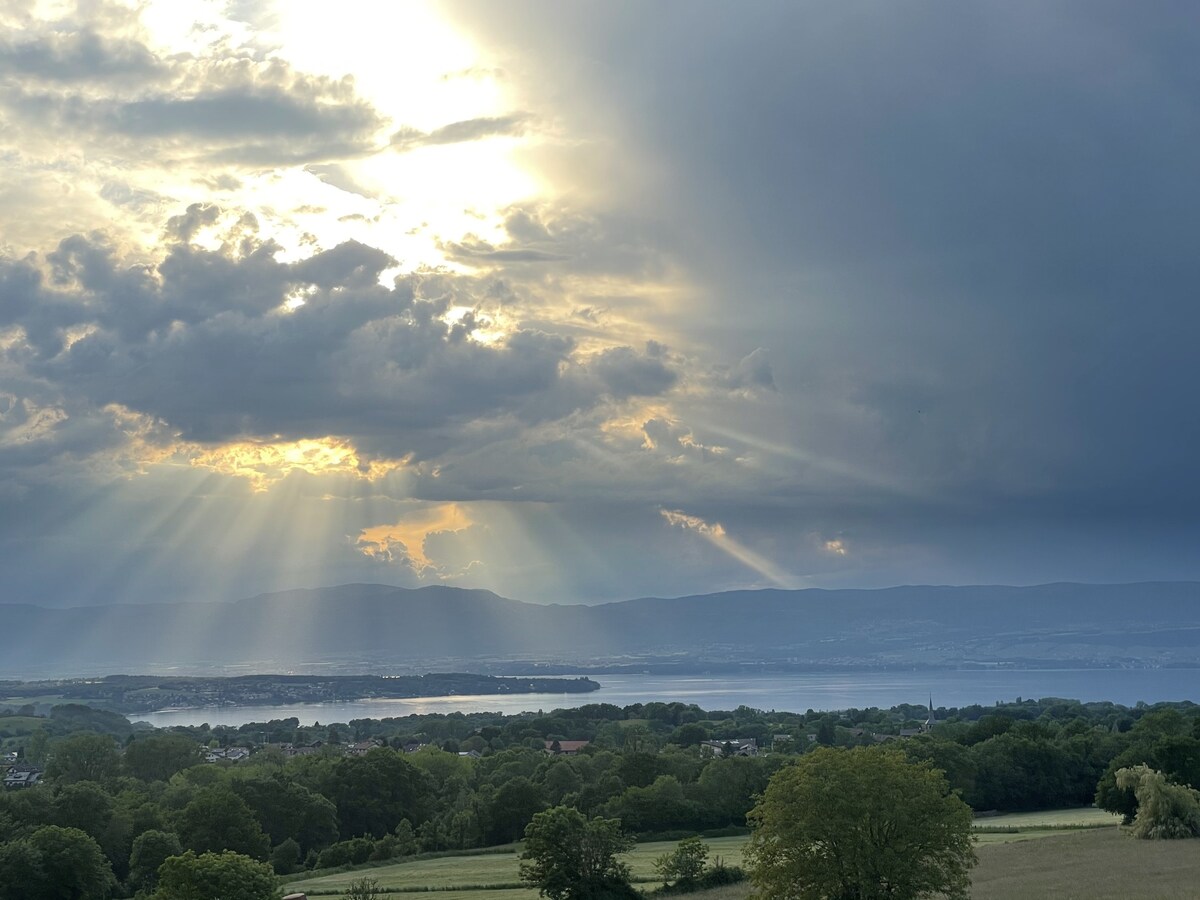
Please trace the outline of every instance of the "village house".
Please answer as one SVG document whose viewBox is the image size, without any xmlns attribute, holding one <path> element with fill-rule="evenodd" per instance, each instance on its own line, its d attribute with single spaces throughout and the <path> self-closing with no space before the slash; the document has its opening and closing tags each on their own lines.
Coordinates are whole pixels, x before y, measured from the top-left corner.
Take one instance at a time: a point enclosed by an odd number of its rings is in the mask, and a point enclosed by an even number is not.
<svg viewBox="0 0 1200 900">
<path fill-rule="evenodd" d="M 3 779 L 3 785 L 5 789 L 20 789 L 35 786 L 41 781 L 42 771 L 39 767 L 23 763 L 16 763 L 9 768 Z"/>
<path fill-rule="evenodd" d="M 231 747 L 229 748 L 219 748 L 209 749 L 205 754 L 205 761 L 211 763 L 226 761 L 233 762 L 238 762 L 249 757 L 251 752 L 246 748 L 240 747 Z"/>
<path fill-rule="evenodd" d="M 756 738 L 736 738 L 727 740 L 712 740 L 700 742 L 701 754 L 712 756 L 728 756 L 756 757 L 759 753 Z"/>
<path fill-rule="evenodd" d="M 544 741 L 546 752 L 556 755 L 567 755 L 569 756 L 578 754 L 582 749 L 591 743 L 587 740 L 564 740 L 560 741 Z"/>
</svg>

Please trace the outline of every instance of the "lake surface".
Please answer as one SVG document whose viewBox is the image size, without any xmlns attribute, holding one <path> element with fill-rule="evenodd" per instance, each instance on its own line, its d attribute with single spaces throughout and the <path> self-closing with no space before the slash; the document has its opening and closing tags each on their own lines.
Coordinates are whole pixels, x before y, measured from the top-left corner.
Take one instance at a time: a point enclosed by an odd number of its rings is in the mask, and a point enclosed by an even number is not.
<svg viewBox="0 0 1200 900">
<path fill-rule="evenodd" d="M 1022 698 L 1058 697 L 1088 701 L 1107 700 L 1131 706 L 1139 702 L 1200 700 L 1200 669 L 1135 669 L 1057 670 L 997 670 L 806 673 L 718 676 L 635 675 L 594 675 L 602 689 L 586 694 L 534 694 L 515 696 L 458 696 L 406 699 L 377 699 L 349 702 L 174 710 L 130 716 L 160 727 L 175 725 L 241 725 L 249 722 L 296 717 L 302 724 L 344 722 L 361 718 L 403 717 L 412 714 L 463 712 L 513 713 L 571 707 L 604 702 L 621 706 L 652 701 L 693 703 L 706 710 L 731 709 L 744 705 L 758 709 L 799 711 L 893 706 L 901 703 L 928 704 L 931 695 L 935 706 L 985 705 Z"/>
</svg>

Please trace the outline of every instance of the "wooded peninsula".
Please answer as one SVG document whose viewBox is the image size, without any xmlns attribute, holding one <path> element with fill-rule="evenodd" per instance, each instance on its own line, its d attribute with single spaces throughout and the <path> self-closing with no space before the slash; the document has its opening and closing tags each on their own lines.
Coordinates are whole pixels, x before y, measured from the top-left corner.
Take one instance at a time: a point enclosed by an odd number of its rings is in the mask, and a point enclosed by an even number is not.
<svg viewBox="0 0 1200 900">
<path fill-rule="evenodd" d="M 0 681 L 0 697 L 15 705 L 51 705 L 70 701 L 125 714 L 152 712 L 157 710 L 225 706 L 251 706 L 378 699 L 400 699 L 459 695 L 496 695 L 541 693 L 560 694 L 598 691 L 600 684 L 587 678 L 508 677 L 458 673 L 432 673 L 420 675 L 250 675 L 234 677 L 115 675 L 100 678 L 33 681 Z"/>
</svg>

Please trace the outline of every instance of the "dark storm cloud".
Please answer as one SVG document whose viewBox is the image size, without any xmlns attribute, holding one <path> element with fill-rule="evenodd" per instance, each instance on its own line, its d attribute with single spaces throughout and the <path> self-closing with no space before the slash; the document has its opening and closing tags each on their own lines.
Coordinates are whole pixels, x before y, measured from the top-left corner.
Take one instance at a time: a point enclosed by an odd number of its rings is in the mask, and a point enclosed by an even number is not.
<svg viewBox="0 0 1200 900">
<path fill-rule="evenodd" d="M 718 373 L 717 379 L 731 390 L 777 390 L 767 350 L 759 347 L 744 357 L 730 370 Z"/>
<path fill-rule="evenodd" d="M 1200 417 L 1189 414 L 1200 367 L 1194 339 L 1200 324 L 1193 286 L 1200 280 L 1200 174 L 1194 148 L 1200 140 L 1200 72 L 1194 65 L 1200 12 L 1188 4 L 1165 4 L 1148 17 L 1128 5 L 1105 3 L 892 6 L 800 3 L 709 6 L 661 4 L 508 5 L 503 14 L 469 3 L 459 22 L 489 33 L 526 66 L 527 83 L 553 85 L 531 108 L 565 117 L 567 131 L 598 127 L 627 154 L 611 187 L 610 201 L 661 225 L 682 264 L 704 287 L 688 332 L 711 345 L 773 348 L 770 375 L 750 363 L 730 381 L 776 385 L 790 411 L 777 422 L 756 425 L 764 437 L 807 458 L 831 460 L 981 512 L 992 509 L 1013 523 L 1065 506 L 1111 519 L 1151 512 L 1195 523 L 1200 487 L 1188 449 L 1200 445 Z M 536 50 L 554 45 L 554 79 Z M 883 514 L 899 513 L 898 502 L 875 499 Z M 652 170 L 654 180 L 620 176 Z"/>
<path fill-rule="evenodd" d="M 267 436 L 295 439 L 332 434 L 350 438 L 377 455 L 427 457 L 455 446 L 477 421 L 547 422 L 593 409 L 605 399 L 664 394 L 678 379 L 664 348 L 650 343 L 643 351 L 617 347 L 593 356 L 580 356 L 571 338 L 530 329 L 519 330 L 490 345 L 469 338 L 482 322 L 474 311 L 451 323 L 442 317 L 452 305 L 469 299 L 475 286 L 471 279 L 405 277 L 389 288 L 378 285 L 380 274 L 396 263 L 387 253 L 353 241 L 291 263 L 278 262 L 275 245 L 247 236 L 216 251 L 177 241 L 157 267 L 124 266 L 100 240 L 76 235 L 47 256 L 49 279 L 30 261 L 7 261 L 0 265 L 0 324 L 20 326 L 23 338 L 7 350 L 4 362 L 98 410 L 114 404 L 167 424 L 186 440 L 208 442 Z M 198 204 L 172 220 L 167 231 L 179 239 L 216 220 L 217 208 Z M 303 298 L 300 308 L 284 312 L 286 299 Z"/>
<path fill-rule="evenodd" d="M 458 262 L 474 267 L 501 266 L 512 277 L 520 276 L 525 264 L 531 264 L 532 278 L 541 278 L 543 264 L 569 261 L 570 266 L 557 268 L 575 275 L 594 274 L 652 279 L 663 275 L 665 267 L 662 253 L 655 239 L 656 235 L 641 222 L 614 212 L 591 212 L 548 203 L 529 202 L 505 210 L 504 227 L 508 240 L 498 244 L 469 235 L 457 241 L 440 241 L 439 249 Z"/>
<path fill-rule="evenodd" d="M 597 375 L 605 384 L 612 395 L 621 398 L 633 396 L 651 396 L 663 393 L 674 384 L 678 376 L 669 368 L 661 347 L 651 342 L 642 355 L 628 347 L 616 348 L 602 352 L 593 367 Z"/>
</svg>

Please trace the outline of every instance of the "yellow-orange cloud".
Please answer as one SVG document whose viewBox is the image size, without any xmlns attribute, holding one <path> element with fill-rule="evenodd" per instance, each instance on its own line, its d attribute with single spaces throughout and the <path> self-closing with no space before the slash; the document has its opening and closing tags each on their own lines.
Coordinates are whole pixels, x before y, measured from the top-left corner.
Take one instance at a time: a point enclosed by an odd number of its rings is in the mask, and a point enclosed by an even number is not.
<svg viewBox="0 0 1200 900">
<path fill-rule="evenodd" d="M 474 522 L 463 507 L 455 502 L 421 509 L 392 524 L 385 524 L 363 529 L 357 537 L 356 546 L 367 557 L 385 562 L 406 563 L 419 573 L 426 570 L 436 570 L 438 565 L 425 554 L 425 541 L 432 534 L 446 532 L 459 532 L 471 526 Z"/>
</svg>

